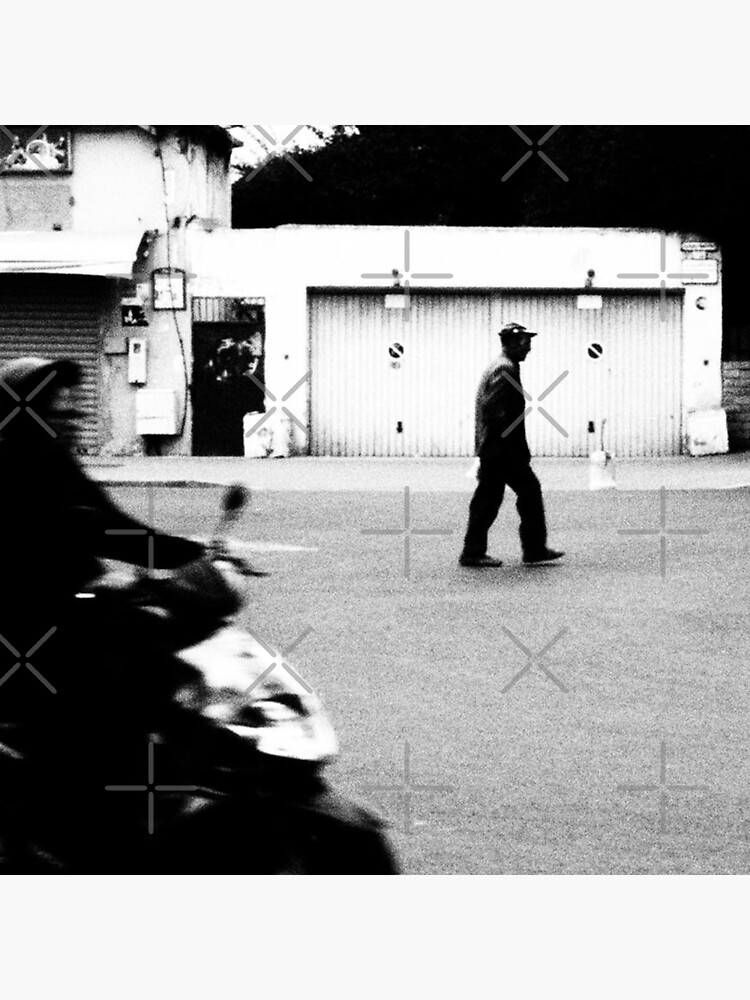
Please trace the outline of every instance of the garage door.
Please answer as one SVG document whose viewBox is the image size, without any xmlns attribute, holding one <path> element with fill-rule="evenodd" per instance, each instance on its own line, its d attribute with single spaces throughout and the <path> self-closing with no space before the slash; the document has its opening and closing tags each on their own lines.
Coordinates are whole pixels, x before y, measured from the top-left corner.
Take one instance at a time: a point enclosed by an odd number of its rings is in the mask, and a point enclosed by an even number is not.
<svg viewBox="0 0 750 1000">
<path fill-rule="evenodd" d="M 474 454 L 474 396 L 481 371 L 500 350 L 496 331 L 513 319 L 541 332 L 521 373 L 533 409 L 527 417 L 527 433 L 533 454 L 543 456 L 586 456 L 589 446 L 588 426 L 591 421 L 607 449 L 623 457 L 679 454 L 681 397 L 681 296 L 644 293 L 603 294 L 596 300 L 580 301 L 577 293 L 413 293 L 407 310 L 394 308 L 384 293 L 314 293 L 310 296 L 311 376 L 311 448 L 313 454 L 351 456 L 464 456 Z"/>
<path fill-rule="evenodd" d="M 533 398 L 533 411 L 527 417 L 527 434 L 533 454 L 548 456 L 584 456 L 588 454 L 588 424 L 594 422 L 599 441 L 603 438 L 606 449 L 622 457 L 679 455 L 681 444 L 681 347 L 682 293 L 669 294 L 661 301 L 658 293 L 598 294 L 593 302 L 601 308 L 580 308 L 594 297 L 574 294 L 535 294 L 507 294 L 496 299 L 497 328 L 513 318 L 540 332 L 522 369 L 524 388 Z M 564 373 L 569 373 L 546 395 L 548 389 Z"/>
<path fill-rule="evenodd" d="M 73 276 L 44 276 L 7 275 L 0 277 L 0 363 L 22 355 L 33 355 L 53 359 L 68 357 L 78 362 L 84 372 L 78 402 L 83 413 L 79 449 L 84 454 L 96 454 L 99 448 L 99 361 L 101 349 L 101 320 L 103 309 L 105 281 Z"/>
<path fill-rule="evenodd" d="M 382 295 L 323 295 L 311 297 L 311 437 L 313 454 L 354 456 L 445 455 L 469 454 L 473 434 L 473 403 L 477 374 L 486 362 L 489 348 L 490 302 L 485 296 L 412 296 L 407 320 L 404 309 L 387 308 Z"/>
</svg>

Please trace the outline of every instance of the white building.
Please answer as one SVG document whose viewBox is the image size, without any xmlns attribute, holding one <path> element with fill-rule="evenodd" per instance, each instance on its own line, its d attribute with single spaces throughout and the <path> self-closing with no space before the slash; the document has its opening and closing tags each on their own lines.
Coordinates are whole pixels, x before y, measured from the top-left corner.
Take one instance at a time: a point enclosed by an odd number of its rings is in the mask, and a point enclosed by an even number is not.
<svg viewBox="0 0 750 1000">
<path fill-rule="evenodd" d="M 693 235 L 634 230 L 506 228 L 284 226 L 274 230 L 198 231 L 189 234 L 187 248 L 194 321 L 229 301 L 248 300 L 265 310 L 265 384 L 269 393 L 266 407 L 286 408 L 293 451 L 317 455 L 368 456 L 459 456 L 473 454 L 474 395 L 480 372 L 499 349 L 497 330 L 511 319 L 539 332 L 522 373 L 530 398 L 527 431 L 533 455 L 582 456 L 588 454 L 590 424 L 606 449 L 620 456 L 656 456 L 727 451 L 726 416 L 721 407 L 721 277 L 718 247 Z"/>
<path fill-rule="evenodd" d="M 77 403 L 83 414 L 80 449 L 88 454 L 143 452 L 148 439 L 138 430 L 137 401 L 142 385 L 160 389 L 157 399 L 171 400 L 173 432 L 157 442 L 166 451 L 191 447 L 185 406 L 190 382 L 189 357 L 193 333 L 187 296 L 179 297 L 185 282 L 185 236 L 194 228 L 229 228 L 231 220 L 230 156 L 236 142 L 221 126 L 49 126 L 6 126 L 0 136 L 0 363 L 25 354 L 76 359 L 84 374 Z"/>
</svg>

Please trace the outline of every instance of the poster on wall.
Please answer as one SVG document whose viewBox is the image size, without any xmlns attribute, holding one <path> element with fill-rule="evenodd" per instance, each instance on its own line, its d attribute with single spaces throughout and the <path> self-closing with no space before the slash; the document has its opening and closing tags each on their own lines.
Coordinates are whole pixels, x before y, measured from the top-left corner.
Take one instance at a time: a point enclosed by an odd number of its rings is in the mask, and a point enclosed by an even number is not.
<svg viewBox="0 0 750 1000">
<path fill-rule="evenodd" d="M 161 268 L 154 271 L 152 276 L 153 280 L 153 310 L 186 310 L 186 275 L 183 270 L 174 268 Z"/>
<path fill-rule="evenodd" d="M 121 318 L 122 326 L 129 327 L 146 327 L 149 325 L 144 308 L 140 303 L 123 302 L 121 305 Z"/>
</svg>

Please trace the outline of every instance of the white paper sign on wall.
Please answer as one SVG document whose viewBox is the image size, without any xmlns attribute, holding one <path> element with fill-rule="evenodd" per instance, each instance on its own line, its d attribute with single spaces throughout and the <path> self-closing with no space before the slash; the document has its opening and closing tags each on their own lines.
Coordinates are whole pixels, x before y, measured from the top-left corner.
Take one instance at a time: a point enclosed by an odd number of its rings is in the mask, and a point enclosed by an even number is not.
<svg viewBox="0 0 750 1000">
<path fill-rule="evenodd" d="M 681 280 L 683 284 L 714 284 L 718 283 L 718 261 L 714 259 L 693 259 L 690 258 L 682 260 L 681 269 L 682 273 Z"/>
<path fill-rule="evenodd" d="M 395 309 L 403 309 L 407 307 L 408 297 L 404 294 L 395 293 L 397 294 L 387 294 L 385 297 L 385 308 Z"/>
<path fill-rule="evenodd" d="M 602 309 L 603 304 L 603 300 L 602 296 L 587 294 L 589 295 L 579 295 L 577 298 L 577 309 Z"/>
</svg>

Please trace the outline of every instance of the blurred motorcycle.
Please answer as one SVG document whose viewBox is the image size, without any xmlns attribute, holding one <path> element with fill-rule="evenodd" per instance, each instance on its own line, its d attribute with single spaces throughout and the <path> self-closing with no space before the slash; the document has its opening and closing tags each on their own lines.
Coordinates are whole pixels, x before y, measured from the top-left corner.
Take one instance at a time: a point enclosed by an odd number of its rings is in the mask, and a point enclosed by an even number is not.
<svg viewBox="0 0 750 1000">
<path fill-rule="evenodd" d="M 243 486 L 232 486 L 224 493 L 221 517 L 207 547 L 207 558 L 164 576 L 142 571 L 131 594 L 147 634 L 151 629 L 161 650 L 168 650 L 173 678 L 162 725 L 148 736 L 159 748 L 186 747 L 190 764 L 183 769 L 191 788 L 172 791 L 165 817 L 148 841 L 147 854 L 150 870 L 169 873 L 350 874 L 398 874 L 398 867 L 380 818 L 331 789 L 324 770 L 338 755 L 337 737 L 315 691 L 237 623 L 247 577 L 266 576 L 233 552 L 227 535 L 247 505 L 249 494 Z"/>
</svg>

